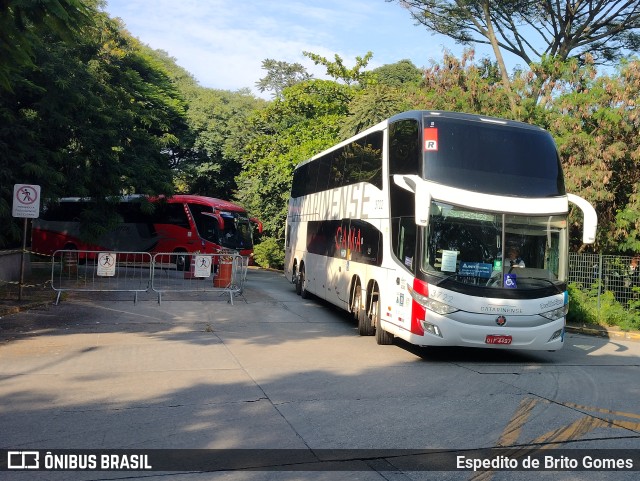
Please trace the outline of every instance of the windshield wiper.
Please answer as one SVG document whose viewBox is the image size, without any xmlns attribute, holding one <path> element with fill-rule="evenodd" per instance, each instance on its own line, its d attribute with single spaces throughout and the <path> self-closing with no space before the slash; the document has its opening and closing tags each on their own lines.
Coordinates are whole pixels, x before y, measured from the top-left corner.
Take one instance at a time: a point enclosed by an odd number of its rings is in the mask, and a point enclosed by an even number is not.
<svg viewBox="0 0 640 481">
<path fill-rule="evenodd" d="M 518 279 L 520 280 L 518 281 L 524 281 L 527 279 L 532 279 L 534 280 L 546 282 L 552 285 L 556 289 L 559 294 L 562 294 L 563 292 L 558 286 L 556 283 L 550 280 L 545 278 L 535 277 L 523 277 Z"/>
</svg>

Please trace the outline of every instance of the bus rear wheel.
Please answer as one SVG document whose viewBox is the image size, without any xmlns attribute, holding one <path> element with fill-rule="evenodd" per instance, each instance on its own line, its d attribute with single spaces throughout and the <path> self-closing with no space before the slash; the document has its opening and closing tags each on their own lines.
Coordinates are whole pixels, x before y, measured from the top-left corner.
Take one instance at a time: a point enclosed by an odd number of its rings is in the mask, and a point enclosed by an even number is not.
<svg viewBox="0 0 640 481">
<path fill-rule="evenodd" d="M 358 322 L 358 331 L 359 335 L 364 336 L 371 336 L 375 334 L 375 326 L 373 322 L 374 320 L 370 315 L 370 309 L 362 309 L 362 308 L 358 310 L 357 318 Z"/>
<path fill-rule="evenodd" d="M 306 289 L 305 280 L 305 271 L 304 264 L 301 264 L 297 279 L 296 291 L 303 299 L 307 299 L 310 295 Z"/>
<path fill-rule="evenodd" d="M 353 318 L 356 322 L 359 322 L 359 317 L 362 310 L 362 297 L 361 288 L 360 284 L 357 284 L 354 289 L 352 298 L 351 311 Z"/>
</svg>

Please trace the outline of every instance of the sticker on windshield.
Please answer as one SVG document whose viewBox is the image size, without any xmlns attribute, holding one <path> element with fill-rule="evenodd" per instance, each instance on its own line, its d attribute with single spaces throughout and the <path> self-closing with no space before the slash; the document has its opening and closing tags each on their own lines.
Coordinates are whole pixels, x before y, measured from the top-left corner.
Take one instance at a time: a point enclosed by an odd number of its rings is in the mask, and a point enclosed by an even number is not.
<svg viewBox="0 0 640 481">
<path fill-rule="evenodd" d="M 462 276 L 466 276 L 484 278 L 491 278 L 492 268 L 493 268 L 492 264 L 476 262 L 462 262 L 460 268 L 459 274 Z"/>
<path fill-rule="evenodd" d="M 456 268 L 458 252 L 451 250 L 442 250 L 441 272 L 456 272 Z"/>
<path fill-rule="evenodd" d="M 504 287 L 506 288 L 510 288 L 514 289 L 517 288 L 517 284 L 516 279 L 517 278 L 516 274 L 504 274 Z"/>
<path fill-rule="evenodd" d="M 438 151 L 438 128 L 424 128 L 424 151 Z"/>
</svg>

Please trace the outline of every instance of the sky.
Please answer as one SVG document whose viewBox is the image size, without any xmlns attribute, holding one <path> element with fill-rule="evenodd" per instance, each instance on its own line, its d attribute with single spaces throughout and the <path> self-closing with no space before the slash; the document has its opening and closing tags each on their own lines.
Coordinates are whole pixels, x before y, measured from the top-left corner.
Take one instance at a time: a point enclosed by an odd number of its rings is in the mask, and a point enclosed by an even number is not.
<svg viewBox="0 0 640 481">
<path fill-rule="evenodd" d="M 326 78 L 324 69 L 302 55 L 305 50 L 333 60 L 337 53 L 348 67 L 353 67 L 357 56 L 363 57 L 369 50 L 374 53 L 367 70 L 408 58 L 418 67 L 428 67 L 432 61 L 441 61 L 445 49 L 459 57 L 464 48 L 444 36 L 434 35 L 423 26 L 417 26 L 408 11 L 397 2 L 390 3 L 383 0 L 113 0 L 108 0 L 104 10 L 113 18 L 119 17 L 131 34 L 152 48 L 166 51 L 204 87 L 235 91 L 247 87 L 256 95 L 268 98 L 269 92 L 261 94 L 255 87 L 255 83 L 267 74 L 262 68 L 262 61 L 268 58 L 291 63 L 300 63 L 316 78 Z M 482 49 L 476 48 L 476 58 L 486 55 Z"/>
</svg>

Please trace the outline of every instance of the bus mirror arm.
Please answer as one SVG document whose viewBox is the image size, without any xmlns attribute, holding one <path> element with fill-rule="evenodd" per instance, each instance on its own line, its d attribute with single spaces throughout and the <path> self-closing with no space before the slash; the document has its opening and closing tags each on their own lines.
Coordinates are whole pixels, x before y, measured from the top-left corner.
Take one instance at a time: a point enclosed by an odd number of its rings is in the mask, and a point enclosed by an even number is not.
<svg viewBox="0 0 640 481">
<path fill-rule="evenodd" d="M 394 174 L 393 179 L 394 183 L 400 187 L 410 192 L 414 193 L 415 203 L 415 223 L 419 226 L 427 226 L 428 224 L 431 201 L 431 195 L 424 180 L 416 175 L 408 175 Z"/>
<path fill-rule="evenodd" d="M 597 223 L 597 213 L 591 204 L 583 198 L 573 194 L 567 194 L 568 201 L 579 207 L 583 213 L 584 220 L 583 235 L 583 243 L 587 244 L 591 244 L 595 242 Z"/>
</svg>

